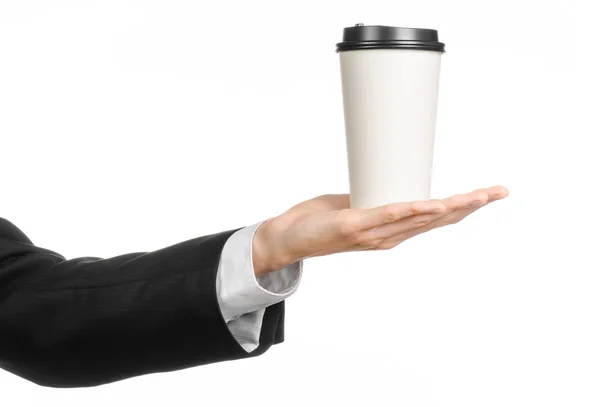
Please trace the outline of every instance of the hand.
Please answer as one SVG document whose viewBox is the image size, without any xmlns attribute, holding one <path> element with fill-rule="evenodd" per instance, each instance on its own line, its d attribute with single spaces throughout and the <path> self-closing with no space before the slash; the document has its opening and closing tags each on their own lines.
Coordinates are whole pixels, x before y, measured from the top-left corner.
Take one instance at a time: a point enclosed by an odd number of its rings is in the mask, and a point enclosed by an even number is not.
<svg viewBox="0 0 600 407">
<path fill-rule="evenodd" d="M 436 228 L 458 223 L 467 216 L 492 202 L 505 198 L 508 194 L 508 190 L 500 185 L 491 188 L 479 189 L 466 194 L 455 195 L 448 198 L 423 201 L 393 203 L 369 209 L 349 209 L 349 194 L 332 194 L 322 195 L 296 205 L 282 214 L 263 223 L 256 231 L 253 241 L 253 259 L 255 274 L 259 276 L 284 267 L 302 259 L 344 252 L 364 250 L 387 250 L 395 247 L 407 239 Z"/>
</svg>

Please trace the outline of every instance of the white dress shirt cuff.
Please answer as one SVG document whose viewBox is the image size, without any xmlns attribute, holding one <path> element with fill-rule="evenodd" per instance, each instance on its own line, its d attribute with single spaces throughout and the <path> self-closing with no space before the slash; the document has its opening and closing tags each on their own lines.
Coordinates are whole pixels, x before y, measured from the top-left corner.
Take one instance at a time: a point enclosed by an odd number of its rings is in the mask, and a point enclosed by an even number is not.
<svg viewBox="0 0 600 407">
<path fill-rule="evenodd" d="M 249 353 L 257 347 L 265 308 L 286 299 L 297 290 L 302 275 L 303 261 L 301 260 L 279 270 L 271 272 L 261 277 L 255 277 L 252 259 L 252 243 L 254 235 L 259 226 L 271 219 L 267 219 L 237 231 L 227 241 L 222 252 L 217 275 L 217 293 L 221 312 L 232 334 L 244 349 Z"/>
</svg>

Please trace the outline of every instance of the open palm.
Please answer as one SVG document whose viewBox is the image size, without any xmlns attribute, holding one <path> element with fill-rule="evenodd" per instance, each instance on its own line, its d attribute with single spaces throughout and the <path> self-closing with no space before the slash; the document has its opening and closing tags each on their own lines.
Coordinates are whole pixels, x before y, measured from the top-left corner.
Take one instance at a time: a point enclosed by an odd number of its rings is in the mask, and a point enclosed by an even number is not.
<svg viewBox="0 0 600 407">
<path fill-rule="evenodd" d="M 350 209 L 349 194 L 329 194 L 318 196 L 294 206 L 282 214 L 269 220 L 257 230 L 257 235 L 269 242 L 269 247 L 284 258 L 283 263 L 287 263 L 310 257 L 322 256 L 342 252 L 365 250 L 385 250 L 393 248 L 409 238 L 436 228 L 458 223 L 467 216 L 490 203 L 508 197 L 508 190 L 500 185 L 488 188 L 478 189 L 468 193 L 455 195 L 447 198 L 422 201 L 393 203 L 369 209 Z"/>
</svg>

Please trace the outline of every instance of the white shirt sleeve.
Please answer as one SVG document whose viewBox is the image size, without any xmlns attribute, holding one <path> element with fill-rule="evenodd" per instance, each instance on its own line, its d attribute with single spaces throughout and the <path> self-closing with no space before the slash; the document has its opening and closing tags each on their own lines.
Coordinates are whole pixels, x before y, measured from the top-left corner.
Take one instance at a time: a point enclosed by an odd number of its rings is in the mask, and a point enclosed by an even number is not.
<svg viewBox="0 0 600 407">
<path fill-rule="evenodd" d="M 216 288 L 220 309 L 230 331 L 237 341 L 247 352 L 251 352 L 259 346 L 259 340 L 265 308 L 286 299 L 297 290 L 302 275 L 303 261 L 301 260 L 279 270 L 271 272 L 261 277 L 255 277 L 252 259 L 252 241 L 257 228 L 268 219 L 236 231 L 226 242 L 221 255 L 217 275 Z"/>
</svg>

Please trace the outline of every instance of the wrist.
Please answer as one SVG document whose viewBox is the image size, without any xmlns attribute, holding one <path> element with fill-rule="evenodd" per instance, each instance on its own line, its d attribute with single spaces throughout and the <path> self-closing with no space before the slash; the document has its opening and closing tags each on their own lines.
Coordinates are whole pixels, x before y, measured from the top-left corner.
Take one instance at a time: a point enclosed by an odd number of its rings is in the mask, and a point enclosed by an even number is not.
<svg viewBox="0 0 600 407">
<path fill-rule="evenodd" d="M 293 262 L 288 260 L 282 251 L 278 247 L 269 227 L 271 218 L 260 225 L 255 232 L 252 241 L 252 260 L 255 277 L 259 277 L 282 268 Z"/>
</svg>

